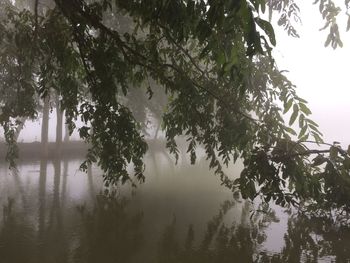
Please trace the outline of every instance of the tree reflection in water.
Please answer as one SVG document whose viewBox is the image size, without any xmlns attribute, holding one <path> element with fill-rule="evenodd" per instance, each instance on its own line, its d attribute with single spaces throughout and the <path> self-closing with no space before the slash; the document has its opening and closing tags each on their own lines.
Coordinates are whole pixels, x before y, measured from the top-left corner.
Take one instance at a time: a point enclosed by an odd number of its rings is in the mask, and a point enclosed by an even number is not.
<svg viewBox="0 0 350 263">
<path fill-rule="evenodd" d="M 1 262 L 8 263 L 13 263 L 22 262 L 33 263 L 37 262 L 36 248 L 35 231 L 34 227 L 30 226 L 25 222 L 26 218 L 23 212 L 15 212 L 14 209 L 15 202 L 14 199 L 8 199 L 7 203 L 3 207 L 3 216 L 0 228 L 0 256 Z"/>
<path fill-rule="evenodd" d="M 345 226 L 337 226 L 333 221 L 328 218 L 316 217 L 310 217 L 303 215 L 296 215 L 289 218 L 288 223 L 288 229 L 285 235 L 285 246 L 279 255 L 275 255 L 275 262 L 350 262 L 350 228 Z M 268 258 L 265 254 L 265 259 Z"/>
<path fill-rule="evenodd" d="M 190 225 L 183 246 L 180 245 L 176 232 L 176 219 L 166 228 L 160 240 L 158 250 L 158 262 L 161 263 L 189 262 L 214 263 L 218 262 L 222 263 L 229 262 L 252 262 L 258 257 L 257 252 L 262 243 L 266 239 L 265 230 L 269 223 L 269 221 L 276 220 L 276 218 L 270 209 L 266 214 L 254 216 L 250 218 L 250 212 L 251 207 L 247 201 L 243 206 L 241 218 L 241 223 L 234 222 L 229 225 L 225 224 L 224 218 L 228 211 L 235 206 L 236 201 L 227 201 L 222 204 L 218 214 L 208 222 L 205 234 L 201 241 L 196 240 L 195 235 L 194 226 Z"/>
<path fill-rule="evenodd" d="M 74 262 L 131 262 L 132 257 L 139 249 L 143 243 L 143 238 L 141 230 L 141 224 L 143 217 L 142 213 L 131 214 L 126 212 L 127 202 L 125 199 L 121 198 L 114 194 L 98 195 L 94 207 L 91 211 L 87 211 L 83 206 L 78 209 L 82 219 L 81 230 L 79 236 L 79 245 L 74 252 Z"/>
<path fill-rule="evenodd" d="M 172 222 L 151 238 L 147 234 L 152 227 L 146 223 L 142 211 L 129 209 L 133 199 L 128 200 L 114 192 L 96 195 L 93 188 L 92 171 L 85 177 L 88 196 L 93 196 L 93 203 L 83 203 L 91 198 L 80 200 L 80 205 L 69 208 L 68 190 L 67 163 L 64 164 L 61 172 L 61 161 L 57 160 L 53 163 L 53 177 L 49 177 L 46 159 L 40 163 L 40 170 L 34 190 L 22 180 L 21 176 L 13 177 L 14 195 L 21 194 L 17 199 L 10 198 L 4 203 L 0 220 L 0 263 L 68 263 L 127 262 L 190 263 L 261 262 L 323 262 L 350 262 L 350 228 L 343 226 L 336 226 L 333 221 L 320 217 L 308 217 L 299 215 L 289 216 L 288 228 L 285 234 L 285 244 L 280 253 L 273 254 L 264 250 L 264 243 L 270 231 L 268 227 L 271 222 L 277 222 L 274 212 L 266 206 L 259 207 L 264 213 L 251 214 L 252 205 L 248 202 L 241 203 L 238 198 L 222 203 L 218 213 L 210 220 L 202 232 L 196 221 L 191 225 L 181 225 L 181 215 L 175 215 Z M 230 211 L 237 211 L 242 208 L 236 219 L 232 217 Z M 180 234 L 183 227 L 188 228 L 184 235 Z"/>
</svg>

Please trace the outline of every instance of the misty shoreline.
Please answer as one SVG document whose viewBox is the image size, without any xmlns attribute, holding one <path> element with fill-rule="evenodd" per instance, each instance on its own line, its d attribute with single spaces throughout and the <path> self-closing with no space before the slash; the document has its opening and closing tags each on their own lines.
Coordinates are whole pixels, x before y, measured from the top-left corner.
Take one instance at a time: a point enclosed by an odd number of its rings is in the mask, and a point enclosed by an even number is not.
<svg viewBox="0 0 350 263">
<path fill-rule="evenodd" d="M 81 159 L 85 158 L 87 151 L 89 147 L 89 144 L 83 141 L 74 140 L 66 142 L 61 142 L 61 152 L 60 159 Z M 18 142 L 17 144 L 19 152 L 18 155 L 18 161 L 24 161 L 39 160 L 42 158 L 41 151 L 41 142 L 36 141 L 34 142 Z M 150 151 L 165 150 L 165 139 L 147 139 L 148 146 Z M 53 159 L 57 157 L 57 146 L 56 142 L 48 142 L 48 159 Z M 7 162 L 5 160 L 8 147 L 7 143 L 2 141 L 0 144 L 0 163 Z"/>
<path fill-rule="evenodd" d="M 67 142 L 61 142 L 61 159 L 70 158 L 84 157 L 86 153 L 88 148 L 88 144 L 82 141 L 71 141 Z M 37 160 L 41 159 L 41 142 L 19 142 L 17 143 L 19 151 L 18 158 L 20 160 Z M 48 159 L 56 158 L 57 148 L 56 142 L 48 142 Z M 0 142 L 0 162 L 5 162 L 6 154 L 8 146 L 6 142 Z"/>
</svg>

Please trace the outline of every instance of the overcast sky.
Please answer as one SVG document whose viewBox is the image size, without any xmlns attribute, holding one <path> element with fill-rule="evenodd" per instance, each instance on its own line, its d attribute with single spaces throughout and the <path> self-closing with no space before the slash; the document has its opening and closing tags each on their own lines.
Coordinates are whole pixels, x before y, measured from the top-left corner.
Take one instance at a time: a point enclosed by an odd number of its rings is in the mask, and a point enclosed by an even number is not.
<svg viewBox="0 0 350 263">
<path fill-rule="evenodd" d="M 333 142 L 335 140 L 343 142 L 345 144 L 350 144 L 350 91 L 349 87 L 350 75 L 350 32 L 345 31 L 346 27 L 347 17 L 344 12 L 340 14 L 338 20 L 339 28 L 344 47 L 334 50 L 330 47 L 325 48 L 324 45 L 328 32 L 319 30 L 324 24 L 317 6 L 312 4 L 312 0 L 304 1 L 297 1 L 301 11 L 301 18 L 302 22 L 297 27 L 300 38 L 292 38 L 281 28 L 275 27 L 276 31 L 277 45 L 275 49 L 275 56 L 280 69 L 289 70 L 288 76 L 297 87 L 297 92 L 300 96 L 308 101 L 313 114 L 312 118 L 319 123 L 327 141 Z M 340 7 L 344 7 L 344 1 L 335 1 Z"/>
</svg>

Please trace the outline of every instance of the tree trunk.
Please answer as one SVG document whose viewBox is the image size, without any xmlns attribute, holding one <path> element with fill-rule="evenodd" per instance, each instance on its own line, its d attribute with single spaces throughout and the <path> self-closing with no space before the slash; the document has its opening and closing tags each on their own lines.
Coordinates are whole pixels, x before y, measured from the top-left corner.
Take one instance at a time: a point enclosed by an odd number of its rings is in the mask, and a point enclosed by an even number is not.
<svg viewBox="0 0 350 263">
<path fill-rule="evenodd" d="M 63 113 L 62 113 L 60 104 L 58 96 L 56 96 L 56 114 L 57 118 L 56 131 L 56 157 L 60 157 L 61 156 L 62 146 L 62 137 L 63 119 Z"/>
<path fill-rule="evenodd" d="M 50 100 L 49 96 L 46 96 L 44 99 L 43 115 L 42 120 L 41 139 L 41 145 L 42 149 L 41 150 L 42 158 L 47 158 L 48 156 L 48 138 L 49 124 L 49 120 Z"/>
<path fill-rule="evenodd" d="M 67 142 L 65 143 L 69 142 L 69 137 L 70 137 L 69 133 L 69 129 L 68 124 L 65 124 L 65 131 L 64 142 Z"/>
<path fill-rule="evenodd" d="M 23 117 L 19 119 L 20 123 L 16 129 L 14 137 L 14 138 L 17 143 L 18 138 L 20 134 L 20 133 L 24 127 L 26 119 L 26 118 Z"/>
<path fill-rule="evenodd" d="M 157 139 L 158 137 L 158 133 L 161 125 L 160 120 L 157 125 L 156 131 L 155 132 L 154 139 Z"/>
</svg>

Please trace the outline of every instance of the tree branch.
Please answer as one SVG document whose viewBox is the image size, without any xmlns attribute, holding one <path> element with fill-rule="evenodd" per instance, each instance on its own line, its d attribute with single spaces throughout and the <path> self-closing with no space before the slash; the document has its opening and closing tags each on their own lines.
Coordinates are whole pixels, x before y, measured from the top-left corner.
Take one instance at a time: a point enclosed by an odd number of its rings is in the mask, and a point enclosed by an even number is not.
<svg viewBox="0 0 350 263">
<path fill-rule="evenodd" d="M 179 50 L 183 52 L 190 61 L 195 68 L 200 72 L 201 72 L 202 75 L 206 75 L 206 74 L 199 66 L 194 59 L 189 53 L 188 50 L 187 50 L 177 43 L 175 39 L 171 36 L 168 29 L 164 26 L 163 26 L 157 22 L 156 24 L 161 28 L 163 29 L 166 34 L 166 35 L 171 41 Z"/>
<path fill-rule="evenodd" d="M 109 28 L 102 23 L 98 17 L 94 17 L 87 13 L 89 9 L 85 4 L 84 10 L 75 4 L 73 8 L 75 8 L 76 13 L 71 11 L 70 10 L 71 14 L 67 13 L 67 10 L 65 10 L 63 5 L 58 1 L 60 0 L 54 0 L 60 8 L 64 10 L 61 11 L 72 20 L 72 16 L 78 13 L 83 18 L 92 26 L 106 33 L 115 40 L 118 46 L 126 59 L 131 60 L 125 49 L 143 61 L 145 61 L 145 64 L 137 60 L 134 60 L 133 63 L 143 66 L 154 72 L 158 72 L 151 66 L 147 64 L 153 65 L 153 61 L 149 61 L 149 59 L 132 48 L 125 43 L 120 37 L 118 32 Z M 184 76 L 191 81 L 193 85 L 205 91 L 214 98 L 223 103 L 229 111 L 233 111 L 239 114 L 253 122 L 254 124 L 259 125 L 260 121 L 251 117 L 246 114 L 231 107 L 220 97 L 208 89 L 199 84 L 189 77 L 181 70 L 177 66 L 170 64 L 166 63 L 162 63 L 161 66 L 165 66 L 174 70 L 178 73 Z M 197 68 L 196 62 L 191 60 Z M 191 55 L 187 53 L 188 57 Z M 72 5 L 70 5 L 71 9 L 72 10 Z M 183 50 L 185 53 L 187 51 Z M 201 72 L 203 70 L 199 69 Z M 61 1 L 67 1 L 63 0 Z"/>
</svg>

